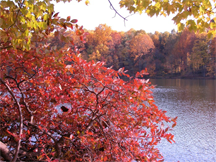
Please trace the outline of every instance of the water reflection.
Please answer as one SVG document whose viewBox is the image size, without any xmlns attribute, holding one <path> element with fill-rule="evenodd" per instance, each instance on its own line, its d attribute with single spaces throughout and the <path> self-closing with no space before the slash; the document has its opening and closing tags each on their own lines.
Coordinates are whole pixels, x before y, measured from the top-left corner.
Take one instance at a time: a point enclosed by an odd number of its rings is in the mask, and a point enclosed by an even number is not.
<svg viewBox="0 0 216 162">
<path fill-rule="evenodd" d="M 156 103 L 159 108 L 167 111 L 167 115 L 173 117 L 178 116 L 177 125 L 172 133 L 175 135 L 175 139 L 176 143 L 171 145 L 165 140 L 158 146 L 164 156 L 165 160 L 169 162 L 176 161 L 184 162 L 189 161 L 195 162 L 193 161 L 204 162 L 202 161 L 215 162 L 216 160 L 216 80 L 200 80 L 178 79 L 152 79 L 150 80 L 153 85 L 157 85 L 153 92 L 155 99 Z"/>
</svg>

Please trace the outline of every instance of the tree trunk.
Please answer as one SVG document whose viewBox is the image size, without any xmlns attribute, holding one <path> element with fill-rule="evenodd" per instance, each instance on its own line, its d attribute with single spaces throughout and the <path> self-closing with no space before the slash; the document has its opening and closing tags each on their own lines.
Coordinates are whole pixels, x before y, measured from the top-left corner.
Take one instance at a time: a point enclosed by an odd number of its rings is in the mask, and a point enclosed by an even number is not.
<svg viewBox="0 0 216 162">
<path fill-rule="evenodd" d="M 3 157 L 4 160 L 7 161 L 11 161 L 12 159 L 9 153 L 9 150 L 5 144 L 0 141 L 0 156 Z"/>
</svg>

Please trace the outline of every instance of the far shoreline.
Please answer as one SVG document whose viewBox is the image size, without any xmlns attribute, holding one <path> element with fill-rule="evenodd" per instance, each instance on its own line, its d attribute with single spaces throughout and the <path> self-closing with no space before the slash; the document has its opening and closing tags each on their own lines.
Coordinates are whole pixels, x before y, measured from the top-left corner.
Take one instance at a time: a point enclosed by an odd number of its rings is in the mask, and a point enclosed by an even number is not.
<svg viewBox="0 0 216 162">
<path fill-rule="evenodd" d="M 150 76 L 146 78 L 153 79 L 202 79 L 215 80 L 216 78 L 214 77 L 210 77 L 206 76 L 208 77 L 194 76 Z"/>
</svg>

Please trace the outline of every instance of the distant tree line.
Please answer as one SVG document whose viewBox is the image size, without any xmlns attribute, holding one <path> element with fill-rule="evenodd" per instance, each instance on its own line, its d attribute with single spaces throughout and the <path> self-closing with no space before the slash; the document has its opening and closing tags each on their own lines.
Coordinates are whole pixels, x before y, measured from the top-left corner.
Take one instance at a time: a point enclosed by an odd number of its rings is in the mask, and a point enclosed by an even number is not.
<svg viewBox="0 0 216 162">
<path fill-rule="evenodd" d="M 215 78 L 216 74 L 216 38 L 208 38 L 207 33 L 198 33 L 190 32 L 187 28 L 181 32 L 171 31 L 171 33 L 167 32 L 161 33 L 157 31 L 153 34 L 151 33 L 147 33 L 143 30 L 137 30 L 131 29 L 126 32 L 119 32 L 112 30 L 108 25 L 101 24 L 94 30 L 85 30 L 86 33 L 85 38 L 86 42 L 84 45 L 82 42 L 73 31 L 68 31 L 66 36 L 72 37 L 74 41 L 74 46 L 77 46 L 81 53 L 81 57 L 88 61 L 94 60 L 95 61 L 104 61 L 107 67 L 111 66 L 116 70 L 123 67 L 127 70 L 130 75 L 135 75 L 137 71 L 141 71 L 147 67 L 150 77 L 204 77 Z M 52 35 L 50 39 L 51 46 L 55 46 L 58 48 L 66 48 L 59 38 Z"/>
</svg>

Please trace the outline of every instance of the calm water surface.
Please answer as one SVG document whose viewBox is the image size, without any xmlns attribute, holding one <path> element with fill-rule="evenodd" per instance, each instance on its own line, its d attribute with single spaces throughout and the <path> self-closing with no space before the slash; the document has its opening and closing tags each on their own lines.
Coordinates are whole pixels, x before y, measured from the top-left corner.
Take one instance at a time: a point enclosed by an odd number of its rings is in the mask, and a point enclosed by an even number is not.
<svg viewBox="0 0 216 162">
<path fill-rule="evenodd" d="M 216 162 L 216 80 L 200 80 L 178 79 L 152 79 L 150 80 L 153 85 L 157 85 L 153 92 L 155 98 L 156 104 L 159 108 L 167 111 L 167 115 L 173 117 L 178 116 L 177 125 L 172 132 L 175 136 L 174 139 L 177 143 L 171 144 L 164 139 L 158 147 L 163 155 L 166 162 L 178 162 L 176 161 L 185 162 Z"/>
</svg>

